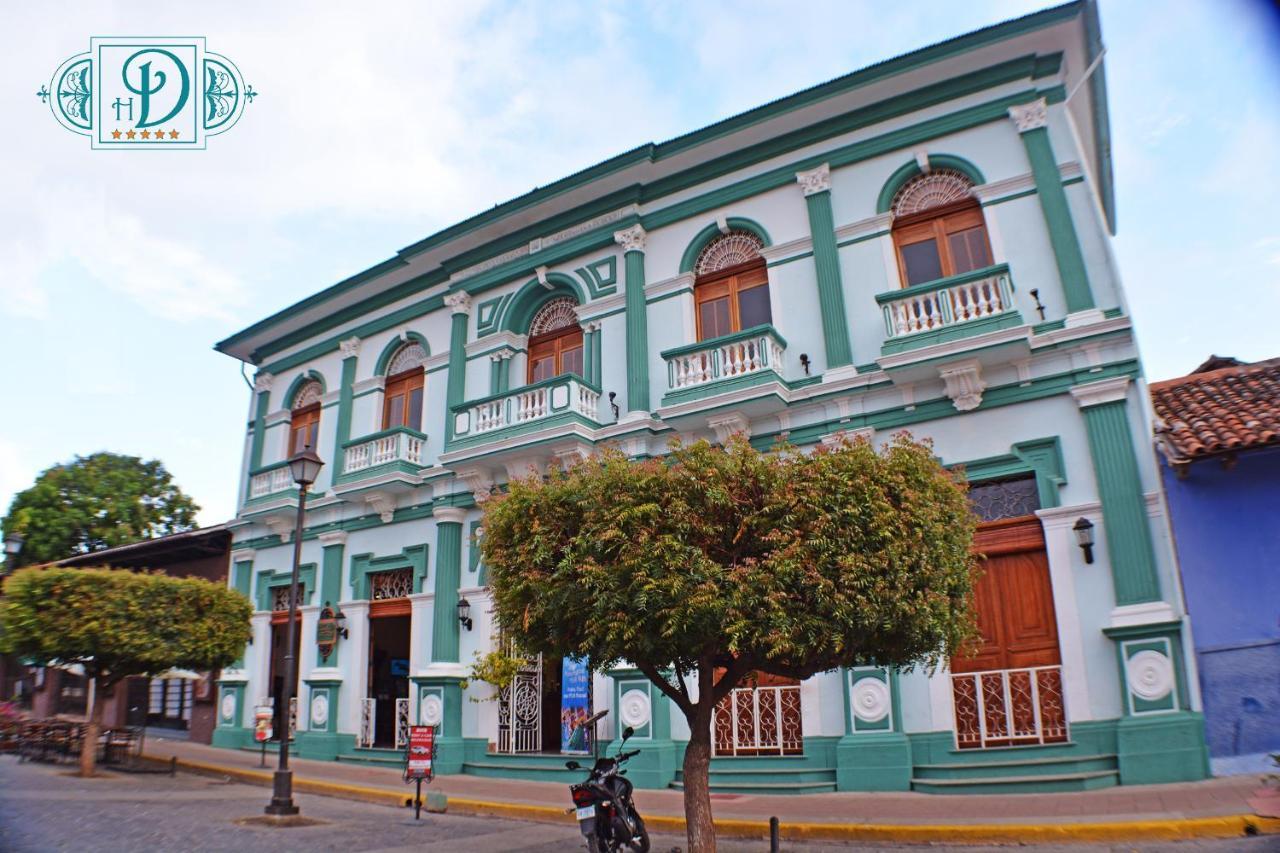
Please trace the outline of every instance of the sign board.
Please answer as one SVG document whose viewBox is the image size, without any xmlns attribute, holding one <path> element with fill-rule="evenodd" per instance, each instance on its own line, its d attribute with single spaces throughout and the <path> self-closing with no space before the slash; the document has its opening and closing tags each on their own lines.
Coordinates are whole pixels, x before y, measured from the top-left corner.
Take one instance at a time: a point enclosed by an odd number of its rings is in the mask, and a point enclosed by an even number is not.
<svg viewBox="0 0 1280 853">
<path fill-rule="evenodd" d="M 326 606 L 321 610 L 315 633 L 315 639 L 318 649 L 319 656 L 326 661 L 332 653 L 338 637 L 338 629 L 336 615 L 331 607 Z"/>
<path fill-rule="evenodd" d="M 586 659 L 576 659 L 567 657 L 563 659 L 561 683 L 561 737 L 562 753 L 590 754 L 590 731 L 582 724 L 591 714 L 591 678 Z"/>
<path fill-rule="evenodd" d="M 272 728 L 274 713 L 274 708 L 270 705 L 259 705 L 255 707 L 254 722 L 254 741 L 261 743 L 271 739 L 273 732 Z"/>
<path fill-rule="evenodd" d="M 430 780 L 432 776 L 432 761 L 434 753 L 434 726 L 410 726 L 406 758 L 406 767 L 405 776 L 406 780 L 421 779 Z"/>
</svg>

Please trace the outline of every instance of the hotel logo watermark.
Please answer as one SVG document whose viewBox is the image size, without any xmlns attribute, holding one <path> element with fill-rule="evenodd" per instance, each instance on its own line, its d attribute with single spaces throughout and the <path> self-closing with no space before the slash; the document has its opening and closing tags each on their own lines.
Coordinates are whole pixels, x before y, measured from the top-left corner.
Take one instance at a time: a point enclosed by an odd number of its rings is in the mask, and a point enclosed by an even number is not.
<svg viewBox="0 0 1280 853">
<path fill-rule="evenodd" d="M 204 37 L 139 38 L 135 37 L 93 37 L 89 51 L 66 59 L 36 94 L 49 105 L 55 119 L 68 130 L 89 137 L 94 149 L 145 149 L 204 150 L 208 138 L 231 129 L 257 94 L 227 57 L 206 51 Z"/>
</svg>

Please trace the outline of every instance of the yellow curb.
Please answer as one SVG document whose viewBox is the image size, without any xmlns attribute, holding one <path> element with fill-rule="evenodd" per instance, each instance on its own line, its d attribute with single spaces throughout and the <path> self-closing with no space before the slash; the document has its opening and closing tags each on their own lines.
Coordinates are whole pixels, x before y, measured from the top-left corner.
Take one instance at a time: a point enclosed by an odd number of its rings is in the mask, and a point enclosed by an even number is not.
<svg viewBox="0 0 1280 853">
<path fill-rule="evenodd" d="M 782 822 L 781 837 L 796 840 L 812 840 L 916 843 L 1091 842 L 1164 841 L 1241 837 L 1253 834 L 1280 834 L 1280 819 L 1239 814 L 1213 817 L 1085 823 L 1042 824 L 856 824 Z M 449 812 L 571 824 L 574 819 L 561 807 L 489 801 L 447 796 Z M 295 777 L 292 785 L 297 791 L 401 807 L 412 804 L 412 794 L 376 788 Z M 271 785 L 273 773 L 178 758 L 177 767 L 193 772 L 228 776 L 252 784 Z M 767 838 L 770 826 L 764 821 L 718 819 L 714 821 L 717 834 L 726 837 Z M 682 834 L 686 825 L 682 817 L 658 815 L 644 817 L 650 830 Z M 168 764 L 164 759 L 146 756 L 147 760 Z"/>
</svg>

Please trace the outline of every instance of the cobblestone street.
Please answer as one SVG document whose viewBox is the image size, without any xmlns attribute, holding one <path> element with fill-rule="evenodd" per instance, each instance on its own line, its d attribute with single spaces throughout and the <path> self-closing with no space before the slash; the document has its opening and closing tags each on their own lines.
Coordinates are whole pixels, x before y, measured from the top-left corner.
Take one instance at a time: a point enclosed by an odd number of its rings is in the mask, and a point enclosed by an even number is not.
<svg viewBox="0 0 1280 853">
<path fill-rule="evenodd" d="M 0 758 L 0 852 L 25 853 L 72 850 L 164 853 L 182 851 L 226 851 L 230 853 L 278 853 L 297 850 L 363 853 L 422 850 L 439 851 L 548 853 L 586 849 L 573 827 L 458 815 L 427 815 L 416 825 L 410 811 L 305 794 L 296 797 L 305 816 L 323 822 L 305 827 L 271 828 L 242 824 L 242 819 L 258 817 L 269 795 L 265 788 L 183 774 L 176 776 L 108 773 L 87 781 L 71 775 L 70 767 L 18 763 L 12 756 Z M 1229 853 L 1258 853 L 1280 850 L 1280 838 L 1266 838 L 1156 845 L 1064 846 L 1028 848 L 1061 853 L 1088 851 L 1173 851 Z M 810 844 L 785 843 L 784 850 L 802 852 L 867 850 L 869 845 Z M 730 853 L 767 850 L 764 841 L 724 840 L 719 849 Z M 683 838 L 656 836 L 653 850 L 664 852 L 683 846 Z M 1009 849 L 963 847 L 972 853 Z M 920 849 L 888 845 L 874 849 Z"/>
</svg>

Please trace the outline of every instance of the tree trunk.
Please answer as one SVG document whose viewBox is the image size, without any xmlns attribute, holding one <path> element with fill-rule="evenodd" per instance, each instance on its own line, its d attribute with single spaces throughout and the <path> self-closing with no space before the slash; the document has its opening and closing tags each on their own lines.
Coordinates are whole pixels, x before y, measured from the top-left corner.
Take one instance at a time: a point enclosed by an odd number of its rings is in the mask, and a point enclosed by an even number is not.
<svg viewBox="0 0 1280 853">
<path fill-rule="evenodd" d="M 94 701 L 86 726 L 84 739 L 81 745 L 80 760 L 80 777 L 91 777 L 95 774 L 96 764 L 96 751 L 101 729 L 102 710 L 104 703 L 103 686 L 94 678 Z"/>
<path fill-rule="evenodd" d="M 711 754 L 711 698 L 707 695 L 694 708 L 694 713 L 687 717 L 690 727 L 690 737 L 683 760 L 683 794 L 689 853 L 715 853 L 716 843 L 709 788 L 709 766 Z"/>
</svg>

